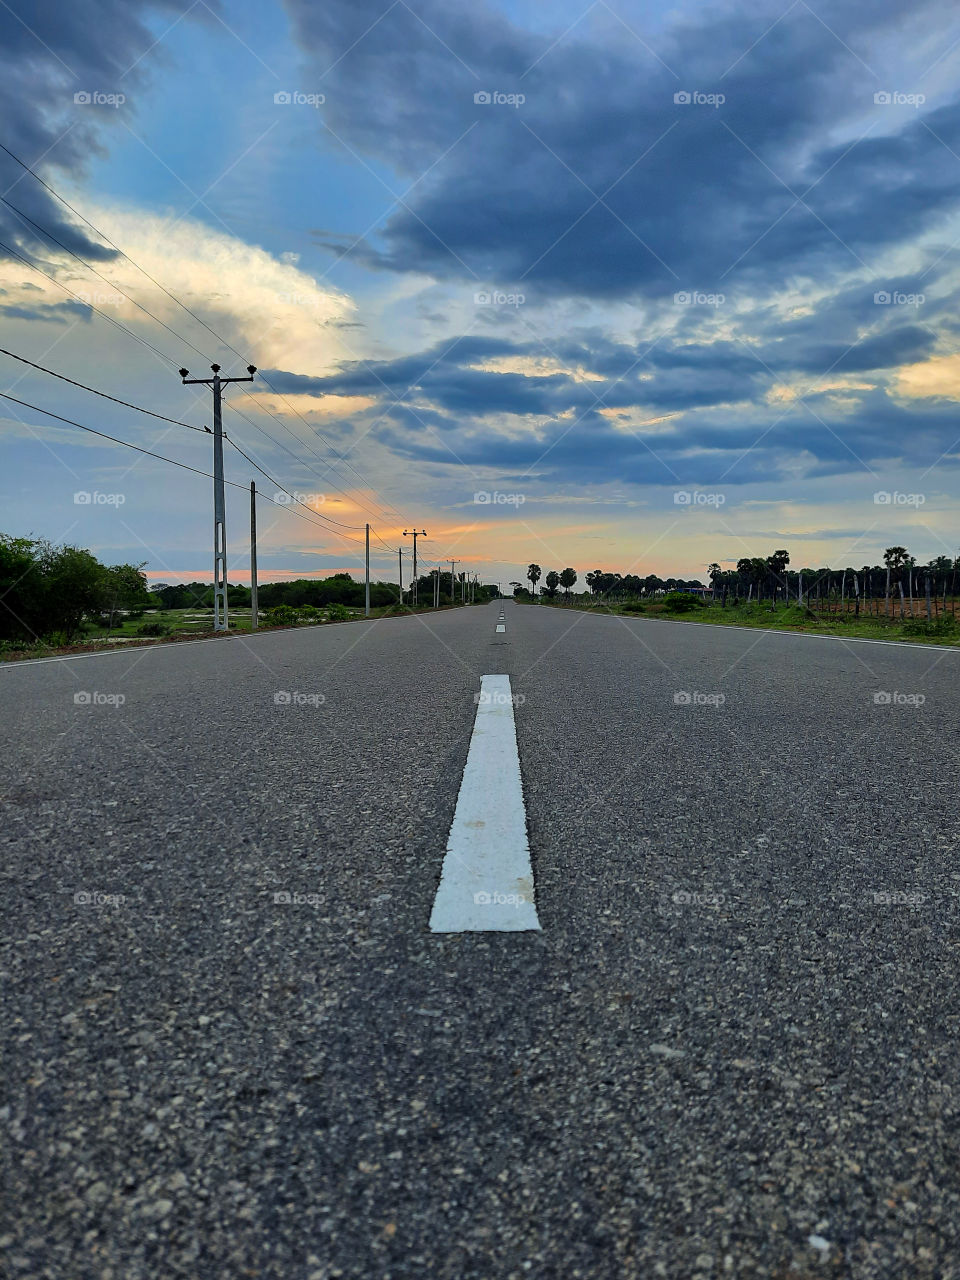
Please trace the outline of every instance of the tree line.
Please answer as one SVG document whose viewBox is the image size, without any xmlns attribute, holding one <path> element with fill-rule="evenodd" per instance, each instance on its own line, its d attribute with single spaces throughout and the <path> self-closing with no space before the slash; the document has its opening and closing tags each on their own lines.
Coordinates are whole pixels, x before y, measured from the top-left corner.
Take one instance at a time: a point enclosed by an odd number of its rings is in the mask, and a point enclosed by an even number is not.
<svg viewBox="0 0 960 1280">
<path fill-rule="evenodd" d="M 672 577 L 664 579 L 655 574 L 650 574 L 643 577 L 633 574 L 623 575 L 598 569 L 586 572 L 584 580 L 589 591 L 593 596 L 614 599 L 630 598 L 689 588 L 703 589 L 704 584 L 698 580 L 687 580 Z M 526 576 L 532 586 L 528 589 L 519 582 L 511 582 L 515 595 L 531 596 L 537 594 L 537 584 L 542 576 L 545 585 L 540 593 L 550 598 L 555 598 L 561 589 L 567 597 L 578 580 L 578 573 L 572 568 L 568 567 L 559 572 L 550 570 L 544 578 L 540 564 L 531 563 L 528 567 Z"/>
<path fill-rule="evenodd" d="M 714 562 L 708 566 L 708 583 L 715 602 L 793 601 L 808 605 L 823 600 L 858 601 L 890 600 L 895 594 L 901 601 L 922 595 L 944 600 L 956 597 L 960 578 L 960 557 L 940 556 L 922 564 L 901 544 L 885 548 L 882 564 L 854 566 L 790 568 L 790 552 L 782 547 L 763 557 L 743 557 L 729 570 Z M 616 573 L 596 568 L 585 575 L 585 584 L 593 597 L 618 600 L 689 591 L 702 593 L 709 588 L 699 579 Z M 540 564 L 530 563 L 526 575 L 531 587 L 513 581 L 514 595 L 537 595 L 537 585 L 543 577 L 544 585 L 541 594 L 553 599 L 562 587 L 567 596 L 579 577 L 573 568 L 548 572 L 544 578 Z"/>
<path fill-rule="evenodd" d="M 55 546 L 47 541 L 0 535 L 0 640 L 29 641 L 55 638 L 69 644 L 82 629 L 84 618 L 92 614 L 112 620 L 118 611 L 143 609 L 152 603 L 142 569 L 144 564 L 103 565 L 91 552 L 72 546 Z"/>
<path fill-rule="evenodd" d="M 960 557 L 940 556 L 921 564 L 902 544 L 885 548 L 882 564 L 854 566 L 789 569 L 790 555 L 786 549 L 778 549 L 767 557 L 741 558 L 734 569 L 723 570 L 717 561 L 709 565 L 708 572 L 714 596 L 725 603 L 728 596 L 760 601 L 795 600 L 799 603 L 832 599 L 842 601 L 871 601 L 890 598 L 895 592 L 902 601 L 920 594 L 945 599 L 956 596 L 960 566 Z"/>
<path fill-rule="evenodd" d="M 341 572 L 324 579 L 302 579 L 265 583 L 258 586 L 258 608 L 265 609 L 287 606 L 295 609 L 306 607 L 322 608 L 333 603 L 362 608 L 365 601 L 365 583 L 354 580 L 349 573 Z M 151 593 L 167 609 L 213 608 L 213 585 L 208 583 L 193 582 L 188 584 L 158 584 L 151 589 Z M 375 608 L 398 603 L 399 591 L 397 584 L 378 582 L 371 582 L 371 603 Z M 227 593 L 228 607 L 242 608 L 251 606 L 250 588 L 228 583 Z"/>
</svg>

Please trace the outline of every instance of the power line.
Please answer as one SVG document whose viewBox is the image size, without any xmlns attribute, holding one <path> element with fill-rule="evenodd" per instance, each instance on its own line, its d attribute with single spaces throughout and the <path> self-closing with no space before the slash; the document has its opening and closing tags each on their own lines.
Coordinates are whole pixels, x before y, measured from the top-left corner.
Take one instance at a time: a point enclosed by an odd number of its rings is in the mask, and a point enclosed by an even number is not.
<svg viewBox="0 0 960 1280">
<path fill-rule="evenodd" d="M 203 357 L 205 353 L 203 352 L 191 342 L 187 339 L 184 336 L 167 324 L 141 304 L 128 293 L 109 279 L 95 267 L 79 255 L 72 250 L 50 231 L 18 209 L 8 200 L 4 196 L 0 195 L 0 202 L 6 205 L 23 220 L 37 229 L 41 234 L 45 235 L 55 244 L 84 266 L 106 284 L 114 289 L 141 311 L 145 315 L 159 324 L 176 338 L 185 343 L 189 348 Z M 262 410 L 265 412 L 287 430 L 289 434 L 293 435 L 296 440 L 300 443 L 305 444 L 306 442 L 302 441 L 284 424 L 280 418 L 266 410 Z M 307 466 L 307 469 L 311 471 L 319 479 L 323 480 L 324 478 L 319 475 L 308 463 L 304 463 L 302 459 L 298 458 L 290 450 L 286 450 L 300 463 Z M 272 440 L 275 444 L 279 444 L 279 442 L 262 428 L 258 428 L 266 434 L 268 439 Z M 251 420 L 237 410 L 235 410 L 241 418 L 252 425 L 256 425 L 251 422 Z M 344 496 L 347 496 L 346 493 L 335 485 L 330 486 L 336 488 L 337 488 L 339 492 L 344 493 Z M 360 526 L 343 526 L 359 530 Z M 224 342 L 224 345 L 228 346 L 229 349 L 234 350 L 228 343 Z M 100 314 L 105 314 L 100 312 L 98 308 L 94 308 Z M 132 259 L 128 259 L 136 266 Z M 140 410 L 143 412 L 150 412 L 147 410 Z M 148 276 L 152 281 L 154 277 Z M 205 325 L 206 329 L 211 327 Z M 136 408 L 138 406 L 127 406 Z M 210 328 L 211 333 L 215 332 Z M 83 384 L 73 384 L 78 386 Z M 221 339 L 219 340 L 223 342 L 225 340 Z M 174 297 L 171 293 L 169 296 Z M 190 314 L 194 314 L 191 310 Z M 64 380 L 70 381 L 68 378 Z M 88 387 L 84 389 L 90 390 Z M 267 383 L 268 387 L 271 384 Z M 164 286 L 157 286 L 162 288 Z M 318 458 L 320 456 L 315 454 Z M 119 249 L 118 252 L 122 252 Z M 158 283 L 155 280 L 154 283 Z M 104 318 L 108 318 L 105 315 Z M 80 300 L 83 301 L 82 297 Z M 165 290 L 164 290 L 166 292 L 170 292 Z M 312 449 L 311 451 L 315 453 Z M 328 465 L 328 470 L 330 469 Z"/>
<path fill-rule="evenodd" d="M 172 364 L 176 363 L 175 361 L 125 325 L 101 310 L 95 304 L 91 303 L 69 288 L 49 273 L 45 271 L 20 253 L 0 240 L 0 248 L 15 257 L 29 268 L 33 269 L 67 293 L 94 311 L 105 320 L 153 352 L 162 359 Z M 274 437 L 263 427 L 253 421 L 233 406 L 231 406 L 236 415 L 267 437 L 266 438 L 286 452 L 300 464 L 305 466 L 319 479 L 324 480 L 313 468 Z M 328 485 L 345 496 L 350 496 L 336 484 Z M 109 399 L 114 399 L 104 393 L 98 392 L 91 388 L 83 387 L 83 389 L 92 391 L 96 394 L 104 395 Z M 127 405 L 145 413 L 152 413 L 152 411 L 133 405 Z M 64 377 L 51 370 L 44 369 L 44 371 L 59 377 Z M 273 415 L 268 413 L 268 416 L 272 417 L 283 425 L 282 420 Z M 162 415 L 152 415 L 168 421 L 176 421 L 171 419 L 167 419 Z M 345 525 L 344 527 L 354 528 L 358 529 L 359 527 Z M 128 402 L 117 401 L 126 405 Z M 193 347 L 188 341 L 186 345 Z M 65 377 L 65 381 L 73 381 Z M 83 384 L 76 383 L 77 386 L 83 386 Z M 201 428 L 192 428 L 194 430 L 201 430 Z M 208 428 L 203 429 L 209 434 Z M 45 368 L 42 366 L 33 366 L 39 368 Z M 230 441 L 236 447 L 235 441 Z M 180 423 L 179 425 L 190 425 Z M 278 485 L 279 489 L 284 487 Z M 294 436 L 295 440 L 299 438 Z M 13 356 L 17 359 L 21 358 Z M 33 363 L 28 361 L 25 363 Z M 333 518 L 323 517 L 329 519 Z"/>
<path fill-rule="evenodd" d="M 106 284 L 113 288 L 146 315 L 164 328 L 172 335 L 188 345 L 199 355 L 204 356 L 204 353 L 158 317 L 151 312 L 103 274 L 95 267 L 61 241 L 58 237 L 17 208 L 1 194 L 0 201 L 26 222 L 34 227 L 70 256 L 79 262 Z"/>
<path fill-rule="evenodd" d="M 33 269 L 72 296 L 76 298 L 84 305 L 88 306 L 100 316 L 142 344 L 147 347 L 161 358 L 174 363 L 171 357 L 167 356 L 152 344 L 148 342 L 119 321 L 103 312 L 94 304 L 85 299 L 80 295 L 71 290 L 55 277 L 44 271 L 34 263 L 14 249 L 0 241 L 0 247 L 15 256 L 22 262 Z M 324 479 L 310 465 L 300 458 L 269 433 L 266 429 L 253 421 L 233 406 L 231 406 L 236 414 L 243 420 L 266 436 L 274 444 L 283 449 L 301 465 L 306 466 L 309 471 L 319 479 L 345 496 L 349 496 L 346 491 Z M 117 288 L 119 292 L 152 319 L 157 319 L 151 313 L 137 303 L 122 290 L 115 286 L 91 266 L 91 270 L 112 287 Z M 184 342 L 188 346 L 195 351 L 199 351 L 196 347 L 186 339 L 161 321 L 159 321 L 166 329 Z M 299 442 L 304 443 L 284 424 L 280 418 L 266 410 L 262 410 L 267 413 L 267 415 L 275 420 Z M 140 412 L 149 413 L 153 412 L 134 405 L 129 405 L 127 407 L 137 408 Z M 84 265 L 90 267 L 85 261 L 76 254 L 71 254 Z M 158 415 L 154 414 L 153 416 L 163 418 L 163 420 L 171 421 L 175 420 L 165 418 L 164 415 Z M 105 393 L 96 392 L 91 388 L 84 387 L 83 389 L 94 391 L 94 394 L 100 394 L 105 395 Z M 51 370 L 43 370 L 59 377 L 63 376 L 55 373 Z M 358 526 L 343 526 L 358 529 Z M 82 386 L 84 384 L 75 383 L 73 385 Z M 62 243 L 51 236 L 58 244 Z M 107 396 L 104 398 L 113 399 L 113 397 Z M 120 403 L 127 404 L 127 402 L 117 401 Z M 67 381 L 72 381 L 71 379 L 63 378 Z M 39 368 L 44 368 L 41 366 L 33 366 Z M 201 430 L 198 428 L 190 428 L 196 430 Z M 314 450 L 315 456 L 319 457 Z M 68 248 L 66 251 L 72 253 Z M 0 201 L 4 198 L 0 196 Z M 13 358 L 20 359 L 18 356 Z M 181 425 L 190 425 L 188 424 L 178 424 Z M 32 363 L 27 360 L 26 363 Z M 6 353 L 12 355 L 14 353 Z M 204 429 L 208 433 L 208 429 Z M 33 224 L 39 226 L 39 224 Z M 283 488 L 283 486 L 278 487 Z"/>
<path fill-rule="evenodd" d="M 0 250 L 4 251 L 53 283 L 114 326 L 153 352 L 161 359 L 176 367 L 176 361 L 122 323 L 101 310 L 94 304 L 83 298 L 49 273 L 44 271 L 17 250 L 0 241 Z"/>
<path fill-rule="evenodd" d="M 93 428 L 11 395 L 5 392 L 0 392 L 0 397 L 88 433 L 131 449 L 137 452 L 210 479 L 214 478 L 212 473 L 157 453 Z M 265 499 L 281 509 L 309 522 L 341 539 L 363 545 L 359 539 L 350 538 L 313 521 L 285 504 L 277 502 L 264 494 L 259 494 Z M 225 479 L 224 483 L 248 493 L 247 485 Z M 307 508 L 314 516 L 318 514 Z"/>
<path fill-rule="evenodd" d="M 104 392 L 81 383 L 71 378 L 0 347 L 0 353 L 32 367 L 86 391 L 144 414 L 172 424 L 182 426 L 194 431 L 210 434 L 209 428 L 196 426 L 171 418 L 130 402 L 123 400 Z"/>
<path fill-rule="evenodd" d="M 82 213 L 73 206 L 63 197 L 33 169 L 24 161 L 3 144 L 0 142 L 0 148 L 33 177 L 49 192 L 67 208 L 84 222 L 112 248 L 129 262 L 157 287 L 201 325 L 224 346 L 235 354 L 239 359 L 244 360 L 244 356 L 195 312 L 183 302 L 121 248 L 112 241 L 107 235 Z M 311 426 L 303 416 L 281 393 L 277 392 L 266 378 L 261 374 L 262 379 L 274 395 L 283 400 L 284 404 L 302 421 L 307 428 L 320 438 L 343 465 L 348 467 L 365 485 L 369 483 L 359 470 L 348 459 L 337 455 L 333 445 L 315 427 Z M 282 424 L 287 431 L 301 444 L 308 448 L 321 461 L 330 469 L 332 465 L 310 448 L 308 442 L 295 435 L 286 425 Z M 53 235 L 31 219 L 10 205 L 20 216 L 25 218 L 45 234 L 59 243 Z M 388 502 L 385 507 L 381 502 L 379 513 L 385 516 L 387 511 L 392 510 L 398 517 L 402 515 L 398 509 Z M 204 353 L 191 343 L 187 342 L 191 349 L 208 358 Z M 157 321 L 171 332 L 175 332 L 162 321 Z M 151 315 L 145 308 L 140 307 L 146 314 Z M 123 290 L 119 290 L 125 297 L 129 297 Z M 96 274 L 100 275 L 95 268 L 90 267 Z M 270 417 L 277 417 L 265 410 Z M 73 254 L 82 263 L 84 260 Z M 72 251 L 61 245 L 68 252 L 72 253 Z M 100 279 L 107 279 L 101 275 Z M 133 305 L 141 306 L 137 302 Z M 276 421 L 282 421 L 278 417 Z M 245 393 L 251 395 L 250 391 Z"/>
<path fill-rule="evenodd" d="M 162 421 L 181 426 L 202 434 L 211 434 L 209 428 L 196 426 L 171 418 L 86 385 L 1 347 L 0 353 L 88 392 Z M 316 511 L 307 504 L 301 502 L 295 495 L 250 457 L 234 440 L 225 435 L 225 439 L 257 470 L 279 490 L 285 493 L 294 502 L 303 507 L 319 519 L 357 532 L 361 529 L 357 526 L 351 526 Z"/>
<path fill-rule="evenodd" d="M 8 148 L 0 141 L 0 148 L 33 177 L 62 204 L 78 217 L 119 254 L 129 262 L 167 296 L 179 306 L 222 344 L 240 358 L 244 358 L 236 348 L 178 297 L 137 262 L 89 219 L 65 199 L 30 166 Z M 142 312 L 199 354 L 203 355 L 200 349 L 139 303 L 121 288 L 112 282 L 83 258 L 65 245 L 52 233 L 13 205 L 4 197 L 0 196 L 4 203 L 8 205 L 16 214 L 38 230 L 126 298 Z M 83 304 L 88 306 L 104 319 L 171 364 L 177 363 L 151 343 L 71 290 L 54 277 L 43 271 L 38 266 L 16 250 L 0 241 L 0 248 L 9 253 L 27 266 L 44 276 Z M 273 394 L 281 400 L 310 431 L 321 439 L 334 455 L 337 463 L 347 467 L 366 485 L 370 484 L 352 462 L 338 454 L 334 447 L 316 427 L 311 425 L 296 408 L 261 374 L 262 379 Z M 282 491 L 291 497 L 307 510 L 314 519 L 349 529 L 359 531 L 360 526 L 350 526 L 331 517 L 324 516 L 302 503 L 282 485 L 245 453 L 235 441 L 228 437 L 228 441 L 262 474 Z M 162 420 L 167 421 L 209 434 L 209 429 L 196 427 L 166 417 L 85 386 L 39 365 L 33 365 L 37 368 L 68 381 L 81 388 Z M 282 448 L 301 465 L 306 465 L 309 470 L 320 479 L 327 483 L 311 466 L 283 445 L 264 428 L 247 417 L 232 405 L 233 410 L 241 419 L 261 432 L 274 444 Z M 274 419 L 300 444 L 307 448 L 330 472 L 335 464 L 321 457 L 307 442 L 296 435 L 282 419 L 261 406 L 257 406 L 268 416 Z M 68 419 L 59 419 L 71 424 L 137 450 L 138 451 L 181 466 L 186 466 L 143 449 L 102 433 L 96 432 Z M 385 505 L 377 504 L 380 514 L 385 515 L 390 509 L 399 516 L 401 512 L 389 502 Z M 375 530 L 372 531 L 385 550 L 392 551 Z M 335 484 L 331 486 L 345 496 L 349 496 Z M 201 474 L 210 475 L 195 468 L 188 468 Z M 23 359 L 8 352 L 4 352 L 16 359 Z M 48 413 L 36 406 L 30 406 L 43 413 Z M 292 512 L 300 518 L 307 519 L 298 512 Z M 346 540 L 356 542 L 360 541 L 352 538 Z M 273 503 L 273 505 L 285 506 L 285 504 Z M 236 487 L 235 482 L 227 482 Z M 252 394 L 243 388 L 246 394 Z M 16 399 L 7 395 L 7 399 Z M 30 365 L 34 362 L 24 361 Z M 338 534 L 342 538 L 346 536 Z"/>
<path fill-rule="evenodd" d="M 295 494 L 288 490 L 255 461 L 230 437 L 225 435 L 224 438 L 262 475 L 284 493 L 294 502 L 303 507 L 319 519 L 324 520 L 348 529 L 359 531 L 362 527 L 348 525 L 315 511 L 312 507 L 298 499 Z"/>
</svg>

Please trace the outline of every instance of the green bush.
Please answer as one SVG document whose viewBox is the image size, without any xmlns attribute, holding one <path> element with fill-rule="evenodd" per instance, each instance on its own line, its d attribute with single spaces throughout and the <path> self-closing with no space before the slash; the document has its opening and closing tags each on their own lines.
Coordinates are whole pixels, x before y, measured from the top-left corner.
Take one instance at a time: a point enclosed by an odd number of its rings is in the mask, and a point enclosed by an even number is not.
<svg viewBox="0 0 960 1280">
<path fill-rule="evenodd" d="M 697 611 L 703 607 L 703 603 L 698 597 L 688 593 L 680 592 L 671 592 L 664 597 L 663 606 L 665 612 L 674 613 L 687 613 Z"/>
<path fill-rule="evenodd" d="M 286 605 L 280 605 L 265 611 L 264 618 L 268 625 L 287 626 L 295 624 L 298 616 L 296 609 Z"/>
<path fill-rule="evenodd" d="M 169 634 L 170 628 L 160 621 L 152 621 L 140 625 L 136 630 L 137 636 L 152 637 L 159 637 Z"/>
<path fill-rule="evenodd" d="M 298 609 L 299 619 L 308 622 L 316 622 L 320 616 L 320 612 L 315 606 L 309 605 L 304 605 Z"/>
<path fill-rule="evenodd" d="M 338 622 L 347 620 L 350 615 L 346 607 L 342 604 L 338 602 L 328 605 L 327 610 L 327 616 L 330 621 Z"/>
<path fill-rule="evenodd" d="M 934 620 L 918 619 L 905 620 L 902 628 L 904 635 L 915 636 L 949 637 L 955 635 L 958 629 L 958 623 L 956 618 L 949 614 L 943 614 Z"/>
<path fill-rule="evenodd" d="M 644 613 L 646 610 L 646 605 L 639 601 L 629 601 L 622 605 L 623 612 L 634 613 Z"/>
</svg>

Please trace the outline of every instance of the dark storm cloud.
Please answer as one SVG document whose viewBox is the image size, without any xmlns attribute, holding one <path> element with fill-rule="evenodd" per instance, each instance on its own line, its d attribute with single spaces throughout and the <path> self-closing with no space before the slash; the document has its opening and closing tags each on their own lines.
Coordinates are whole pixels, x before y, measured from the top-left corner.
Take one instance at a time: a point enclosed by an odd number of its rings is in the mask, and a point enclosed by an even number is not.
<svg viewBox="0 0 960 1280">
<path fill-rule="evenodd" d="M 68 0 L 13 0 L 0 8 L 0 141 L 55 186 L 60 173 L 81 174 L 91 153 L 101 149 L 119 111 L 134 111 L 133 97 L 144 73 L 141 58 L 155 43 L 145 19 L 155 13 L 167 24 L 195 9 L 198 18 L 204 10 L 183 0 Z M 51 233 L 72 251 L 94 261 L 112 258 L 114 253 L 89 236 L 85 227 L 5 152 L 0 151 L 0 192 L 18 210 Z M 51 241 L 5 204 L 0 204 L 0 239 L 28 256 L 51 253 Z M 127 102 L 119 106 L 92 100 L 94 95 L 125 95 Z M 91 96 L 89 102 L 75 102 L 76 94 Z"/>
<path fill-rule="evenodd" d="M 930 295 L 957 265 L 945 224 L 960 195 L 960 107 L 956 102 L 905 114 L 873 101 L 882 83 L 859 57 L 885 43 L 920 41 L 948 23 L 942 0 L 924 0 L 907 15 L 899 0 L 838 0 L 826 25 L 804 5 L 761 4 L 700 11 L 649 40 L 659 60 L 601 5 L 549 50 L 550 38 L 520 28 L 491 6 L 427 2 L 416 9 L 365 0 L 317 5 L 287 0 L 295 32 L 328 98 L 324 118 L 331 146 L 344 144 L 400 175 L 397 190 L 410 188 L 375 238 L 366 238 L 353 255 L 367 266 L 522 291 L 534 305 L 565 298 L 638 303 L 637 337 L 614 339 L 599 329 L 550 334 L 548 342 L 497 336 L 486 349 L 476 338 L 371 365 L 356 361 L 321 379 L 277 376 L 286 390 L 374 396 L 378 437 L 400 456 L 439 466 L 453 461 L 550 478 L 611 479 L 637 483 L 740 483 L 866 471 L 898 460 L 905 448 L 929 465 L 951 445 L 956 429 L 948 406 L 896 402 L 884 389 L 892 370 L 941 352 L 951 309 L 943 299 L 901 308 L 883 295 Z M 943 225 L 944 235 L 916 275 L 883 278 L 878 254 Z M 531 360 L 555 357 L 556 371 L 546 376 L 476 367 L 509 354 Z M 804 401 L 765 400 L 777 382 L 809 381 Z M 726 295 L 716 306 L 674 306 L 674 295 L 693 291 Z M 679 90 L 726 95 L 719 107 L 673 101 Z M 844 374 L 873 385 L 840 394 L 817 386 Z M 478 91 L 526 95 L 521 106 L 473 101 Z M 636 422 L 666 418 L 647 434 Z M 627 5 L 623 19 L 644 31 Z"/>
<path fill-rule="evenodd" d="M 322 395 L 373 395 L 384 408 L 401 400 L 420 414 L 446 415 L 445 425 L 497 415 L 558 417 L 571 411 L 582 414 L 596 406 L 608 409 L 640 408 L 651 415 L 752 401 L 779 381 L 799 372 L 819 376 L 870 372 L 875 376 L 931 355 L 937 342 L 934 330 L 917 323 L 898 323 L 898 310 L 871 306 L 869 314 L 879 331 L 835 343 L 817 342 L 813 331 L 793 332 L 791 342 L 782 341 L 776 327 L 768 324 L 767 339 L 750 344 L 723 340 L 713 344 L 665 340 L 655 345 L 614 342 L 597 332 L 551 344 L 550 353 L 574 367 L 540 375 L 477 366 L 504 356 L 538 361 L 546 354 L 538 342 L 520 343 L 470 336 L 451 342 L 445 339 L 417 355 L 377 361 L 351 361 L 332 374 L 316 377 L 271 370 L 267 377 L 280 392 Z M 595 376 L 586 381 L 576 375 L 579 368 Z"/>
<path fill-rule="evenodd" d="M 88 305 L 78 302 L 64 302 L 35 307 L 12 304 L 0 305 L 0 316 L 31 321 L 39 321 L 63 323 L 80 320 L 87 321 L 91 318 L 92 310 Z"/>
<path fill-rule="evenodd" d="M 406 6 L 364 0 L 316 5 L 287 0 L 298 37 L 329 95 L 324 117 L 333 136 L 415 180 L 428 171 L 385 225 L 382 247 L 364 246 L 363 261 L 383 268 L 527 285 L 543 294 L 666 297 L 678 289 L 775 286 L 803 273 L 862 266 L 863 256 L 937 223 L 960 195 L 960 166 L 944 162 L 948 149 L 960 149 L 960 107 L 950 104 L 902 126 L 901 117 L 872 101 L 880 84 L 852 52 L 907 22 L 902 5 L 892 0 L 867 5 L 845 0 L 831 7 L 830 29 L 805 7 L 763 6 L 709 14 L 653 40 L 662 64 L 621 26 L 576 28 L 545 55 L 550 39 L 520 29 L 488 6 L 461 7 L 430 0 L 414 16 Z M 845 121 L 872 132 L 846 154 L 849 142 L 823 146 L 822 138 Z M 677 90 L 724 93 L 720 108 L 674 103 Z M 476 91 L 525 94 L 521 107 L 473 103 Z M 914 7 L 911 22 L 945 11 L 937 0 Z"/>
</svg>

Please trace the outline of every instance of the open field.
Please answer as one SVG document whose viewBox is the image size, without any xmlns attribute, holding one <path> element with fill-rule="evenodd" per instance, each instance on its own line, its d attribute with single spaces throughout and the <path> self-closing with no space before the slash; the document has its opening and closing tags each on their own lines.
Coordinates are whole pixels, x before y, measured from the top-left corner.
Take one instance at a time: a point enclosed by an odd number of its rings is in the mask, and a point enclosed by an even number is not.
<svg viewBox="0 0 960 1280">
<path fill-rule="evenodd" d="M 35 659 L 42 657 L 94 652 L 131 645 L 140 646 L 175 643 L 191 639 L 212 638 L 251 631 L 251 608 L 236 607 L 229 610 L 229 634 L 213 630 L 213 609 L 158 609 L 145 611 L 142 616 L 117 617 L 112 628 L 87 624 L 83 635 L 70 644 L 57 644 L 39 641 L 24 645 L 11 641 L 0 644 L 0 662 Z M 317 617 L 298 617 L 290 621 L 275 623 L 268 619 L 269 611 L 260 610 L 259 632 L 279 629 L 324 626 L 342 622 L 361 622 L 365 617 L 363 608 L 335 606 L 335 612 L 319 609 Z M 436 612 L 432 607 L 410 608 L 407 604 L 371 608 L 369 619 Z M 442 605 L 440 611 L 460 606 Z M 158 634 L 153 627 L 163 628 Z"/>
<path fill-rule="evenodd" d="M 541 603 L 555 608 L 658 619 L 743 627 L 764 630 L 779 630 L 856 638 L 960 646 L 960 623 L 955 622 L 952 608 L 957 602 L 948 598 L 946 614 L 942 610 L 928 623 L 920 601 L 914 600 L 916 616 L 899 618 L 899 601 L 891 603 L 891 617 L 884 614 L 884 601 L 869 601 L 870 606 L 880 605 L 880 614 L 863 611 L 859 615 L 834 609 L 813 610 L 792 604 L 752 603 L 729 604 L 724 608 L 718 603 L 702 603 L 692 597 L 689 611 L 679 611 L 664 597 L 639 601 L 609 602 L 574 596 L 568 603 L 559 597 L 553 600 L 541 596 Z"/>
</svg>

